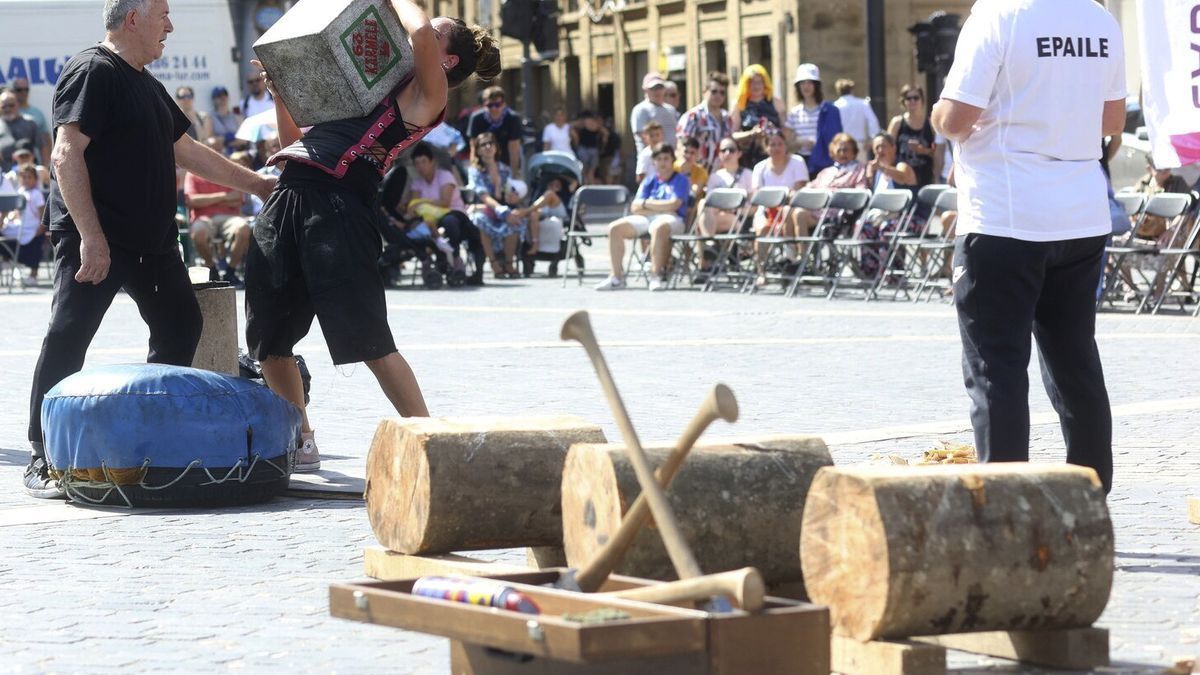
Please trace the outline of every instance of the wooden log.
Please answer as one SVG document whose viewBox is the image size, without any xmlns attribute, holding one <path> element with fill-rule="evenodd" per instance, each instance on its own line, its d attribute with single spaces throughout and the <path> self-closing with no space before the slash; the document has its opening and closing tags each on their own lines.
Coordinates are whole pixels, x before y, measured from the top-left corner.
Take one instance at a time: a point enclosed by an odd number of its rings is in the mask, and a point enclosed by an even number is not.
<svg viewBox="0 0 1200 675">
<path fill-rule="evenodd" d="M 1114 556 L 1112 526 L 1100 482 L 1092 469 L 1062 465 L 990 464 L 910 467 L 867 467 L 821 470 L 812 484 L 804 514 L 800 551 L 806 586 L 813 601 L 830 606 L 835 631 L 862 640 L 994 630 L 1031 630 L 1090 626 L 1104 609 L 1111 589 Z"/>
<path fill-rule="evenodd" d="M 758 568 L 767 584 L 802 581 L 796 548 L 807 489 L 818 468 L 833 464 L 823 440 L 813 437 L 759 438 L 725 445 L 696 446 L 666 492 L 684 534 L 704 572 L 715 573 L 749 566 Z M 578 567 L 586 563 L 618 529 L 622 517 L 641 491 L 624 447 L 616 444 L 581 444 L 571 448 L 563 473 L 563 540 L 569 566 Z M 678 578 L 653 523 L 642 530 L 615 571 L 620 574 L 662 580 Z M 645 447 L 652 464 L 661 464 L 670 452 L 669 446 Z"/>
<path fill-rule="evenodd" d="M 1200 524 L 1200 497 L 1189 498 L 1188 503 L 1188 507 L 1189 521 L 1194 524 Z"/>
<path fill-rule="evenodd" d="M 560 492 L 563 462 L 572 443 L 604 441 L 601 429 L 572 416 L 521 418 L 388 418 L 380 421 L 368 455 L 365 494 L 368 517 L 379 542 L 387 549 L 410 554 L 434 553 L 527 546 L 561 546 L 562 537 Z"/>
</svg>

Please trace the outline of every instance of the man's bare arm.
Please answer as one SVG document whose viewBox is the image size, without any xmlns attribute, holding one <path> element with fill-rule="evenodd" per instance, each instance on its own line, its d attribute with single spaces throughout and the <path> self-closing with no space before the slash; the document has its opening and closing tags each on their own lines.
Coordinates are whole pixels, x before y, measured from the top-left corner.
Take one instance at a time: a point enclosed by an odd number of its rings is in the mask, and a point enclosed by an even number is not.
<svg viewBox="0 0 1200 675">
<path fill-rule="evenodd" d="M 934 105 L 931 117 L 931 123 L 936 131 L 952 141 L 961 142 L 968 138 L 984 109 L 951 99 L 943 98 Z"/>
<path fill-rule="evenodd" d="M 185 169 L 207 180 L 232 189 L 257 195 L 265 201 L 269 196 L 276 182 L 275 178 L 258 174 L 226 158 L 220 154 L 194 140 L 186 134 L 174 143 L 176 162 Z"/>
<path fill-rule="evenodd" d="M 58 141 L 53 150 L 52 159 L 59 190 L 81 238 L 80 267 L 75 276 L 76 282 L 99 284 L 107 277 L 110 263 L 109 250 L 93 200 L 89 172 L 84 155 L 91 139 L 81 131 L 77 122 L 59 126 Z"/>
</svg>

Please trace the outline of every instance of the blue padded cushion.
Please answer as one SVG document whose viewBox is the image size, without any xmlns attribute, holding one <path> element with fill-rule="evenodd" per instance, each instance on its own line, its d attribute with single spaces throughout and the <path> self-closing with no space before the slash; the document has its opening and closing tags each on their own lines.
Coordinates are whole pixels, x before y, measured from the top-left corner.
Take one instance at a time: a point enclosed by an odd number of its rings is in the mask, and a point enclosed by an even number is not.
<svg viewBox="0 0 1200 675">
<path fill-rule="evenodd" d="M 131 364 L 97 367 L 71 375 L 52 388 L 45 398 L 42 413 L 45 450 L 52 466 L 60 470 L 76 468 L 135 468 L 149 460 L 151 467 L 183 468 L 199 458 L 205 468 L 233 467 L 241 460 L 252 461 L 255 454 L 265 459 L 280 457 L 293 447 L 300 430 L 300 413 L 292 404 L 261 385 L 248 380 L 204 370 L 156 364 Z"/>
</svg>

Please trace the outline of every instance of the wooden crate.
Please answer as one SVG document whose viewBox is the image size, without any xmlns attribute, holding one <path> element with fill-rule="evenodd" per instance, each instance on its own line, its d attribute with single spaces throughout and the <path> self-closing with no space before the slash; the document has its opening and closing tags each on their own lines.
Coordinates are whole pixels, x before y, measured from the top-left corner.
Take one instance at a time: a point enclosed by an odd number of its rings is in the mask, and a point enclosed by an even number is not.
<svg viewBox="0 0 1200 675">
<path fill-rule="evenodd" d="M 628 601 L 601 595 L 568 592 L 541 586 L 556 582 L 564 569 L 510 574 L 488 574 L 487 578 L 502 580 L 532 597 L 544 610 L 537 616 L 413 596 L 410 592 L 414 580 L 332 585 L 330 591 L 331 615 L 450 637 L 452 673 L 587 675 L 612 672 L 655 675 L 680 672 L 717 675 L 758 674 L 824 675 L 830 671 L 829 617 L 827 608 L 779 598 L 769 598 L 763 611 L 756 613 L 710 614 L 687 608 Z M 633 615 L 630 620 L 584 625 L 558 618 L 563 612 L 583 612 L 603 607 L 618 608 Z M 602 590 L 611 591 L 657 583 L 628 577 L 612 577 Z"/>
</svg>

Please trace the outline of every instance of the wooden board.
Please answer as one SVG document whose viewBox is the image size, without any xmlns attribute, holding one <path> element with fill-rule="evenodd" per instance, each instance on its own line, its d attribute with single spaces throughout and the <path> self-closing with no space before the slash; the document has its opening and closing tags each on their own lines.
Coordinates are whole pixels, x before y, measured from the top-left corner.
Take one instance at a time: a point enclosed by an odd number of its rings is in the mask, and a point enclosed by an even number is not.
<svg viewBox="0 0 1200 675">
<path fill-rule="evenodd" d="M 903 640 L 881 640 L 862 642 L 848 637 L 833 635 L 832 640 L 832 671 L 849 675 L 944 675 L 946 671 L 946 649 L 940 646 Z"/>
<path fill-rule="evenodd" d="M 1194 524 L 1200 524 L 1200 497 L 1188 499 L 1188 507 L 1189 521 Z"/>
<path fill-rule="evenodd" d="M 1037 631 L 985 632 L 911 638 L 920 642 L 973 653 L 1018 661 L 1030 664 L 1065 670 L 1087 670 L 1110 665 L 1109 634 L 1107 629 L 1093 627 Z"/>
<path fill-rule="evenodd" d="M 544 569 L 556 567 L 567 567 L 566 555 L 562 547 L 546 546 L 539 546 L 526 548 L 526 564 L 529 568 L 536 569 Z"/>
<path fill-rule="evenodd" d="M 387 550 L 381 546 L 369 546 L 364 549 L 364 570 L 366 575 L 375 579 L 386 581 L 416 578 L 429 575 L 455 575 L 478 576 L 516 573 L 530 571 L 529 568 L 513 565 L 491 562 L 454 554 L 418 556 L 399 553 Z"/>
</svg>

